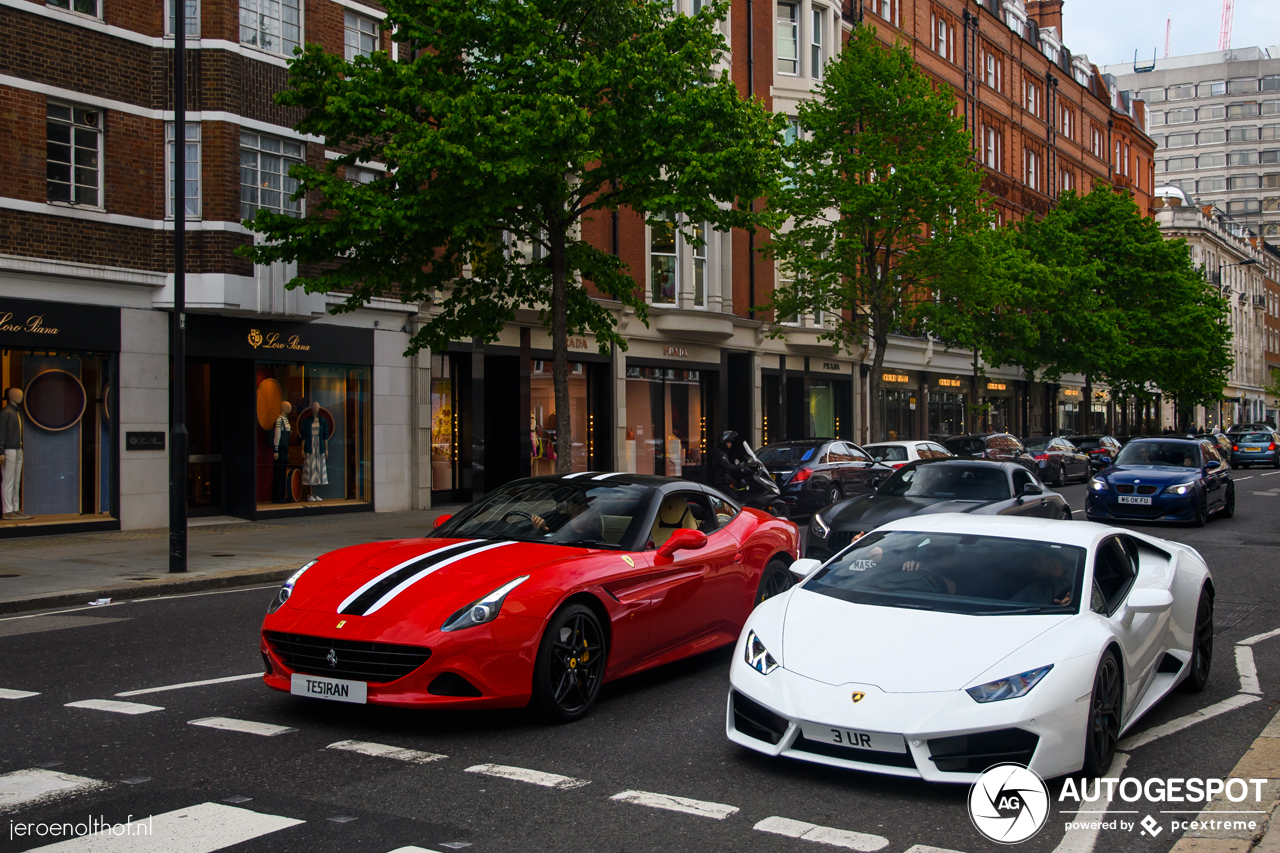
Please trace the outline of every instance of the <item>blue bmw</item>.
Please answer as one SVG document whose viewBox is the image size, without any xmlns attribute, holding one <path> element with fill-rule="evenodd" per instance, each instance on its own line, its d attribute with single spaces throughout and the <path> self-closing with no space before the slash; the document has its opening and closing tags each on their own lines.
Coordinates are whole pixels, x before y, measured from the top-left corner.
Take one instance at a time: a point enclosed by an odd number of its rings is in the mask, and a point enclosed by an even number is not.
<svg viewBox="0 0 1280 853">
<path fill-rule="evenodd" d="M 1187 522 L 1202 527 L 1212 513 L 1231 518 L 1235 510 L 1235 488 L 1228 466 L 1215 446 L 1206 440 L 1150 438 L 1132 440 L 1122 448 L 1111 465 L 1090 479 L 1085 511 L 1089 521 L 1134 521 Z"/>
</svg>

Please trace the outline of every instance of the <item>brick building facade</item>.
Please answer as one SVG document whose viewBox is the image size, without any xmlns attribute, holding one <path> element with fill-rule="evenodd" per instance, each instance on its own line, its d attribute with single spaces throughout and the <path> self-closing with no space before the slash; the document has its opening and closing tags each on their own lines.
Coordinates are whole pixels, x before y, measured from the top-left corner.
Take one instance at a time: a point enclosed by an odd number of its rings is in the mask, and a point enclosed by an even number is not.
<svg viewBox="0 0 1280 853">
<path fill-rule="evenodd" d="M 318 166 L 337 153 L 292 129 L 298 114 L 271 101 L 286 81 L 286 57 L 297 43 L 318 43 L 333 53 L 398 49 L 376 26 L 383 15 L 374 0 L 185 0 L 188 55 L 186 204 L 192 512 L 262 518 L 276 513 L 407 508 L 476 494 L 521 474 L 546 472 L 558 422 L 550 396 L 549 339 L 532 314 L 519 317 L 492 346 L 458 342 L 446 352 L 401 356 L 419 310 L 387 299 L 354 314 L 328 316 L 326 297 L 285 290 L 292 266 L 255 267 L 233 253 L 254 238 L 240 222 L 258 209 L 290 210 L 288 166 L 303 159 Z M 26 390 L 30 432 L 22 497 L 28 520 L 6 521 L 3 536 L 74 523 L 131 528 L 161 526 L 166 522 L 167 456 L 155 437 L 168 423 L 167 333 L 172 302 L 172 204 L 163 176 L 170 171 L 173 0 L 0 0 L 0 117 L 0 303 L 3 385 Z M 630 350 L 598 356 L 592 341 L 573 341 L 572 412 L 576 466 L 698 476 L 709 437 L 730 426 L 757 442 L 824 434 L 865 442 L 869 405 L 894 408 L 899 438 L 972 429 L 963 393 L 952 391 L 970 359 L 922 339 L 894 339 L 888 367 L 906 382 L 891 398 L 869 402 L 861 359 L 820 345 L 809 319 L 789 326 L 784 341 L 765 337 L 773 318 L 756 311 L 773 290 L 775 269 L 755 251 L 766 236 L 713 233 L 700 249 L 624 210 L 584 225 L 589 237 L 625 260 L 653 306 L 649 328 L 621 314 Z M 955 91 L 1004 222 L 1047 212 L 1062 188 L 1088 189 L 1096 179 L 1133 192 L 1143 209 L 1150 208 L 1152 143 L 1143 133 L 1143 108 L 1061 43 L 1061 0 L 884 0 L 853 2 L 735 0 L 725 26 L 731 72 L 742 93 L 792 115 L 854 25 L 875 26 L 884 40 L 906 42 L 927 72 Z M 1070 388 L 1030 388 L 1016 372 L 992 370 L 981 395 L 994 405 L 988 425 L 1026 432 L 1071 424 Z M 314 424 L 323 422 L 327 482 L 311 483 L 304 474 Z M 281 401 L 293 405 L 282 462 L 275 442 Z M 370 164 L 351 180 L 376 180 L 380 166 Z M 316 402 L 320 416 L 299 415 Z"/>
</svg>

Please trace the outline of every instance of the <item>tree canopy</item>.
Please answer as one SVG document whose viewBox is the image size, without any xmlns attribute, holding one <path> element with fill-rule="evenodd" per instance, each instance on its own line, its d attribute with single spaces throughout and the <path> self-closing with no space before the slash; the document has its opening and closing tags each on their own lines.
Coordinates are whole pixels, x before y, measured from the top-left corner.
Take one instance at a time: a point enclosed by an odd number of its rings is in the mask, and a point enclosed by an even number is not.
<svg viewBox="0 0 1280 853">
<path fill-rule="evenodd" d="M 317 271 L 292 282 L 309 290 L 344 294 L 341 310 L 355 310 L 373 297 L 394 295 L 409 303 L 429 303 L 429 316 L 408 349 L 443 349 L 460 337 L 492 342 L 520 308 L 538 310 L 553 340 L 558 468 L 567 471 L 571 461 L 567 348 L 568 334 L 591 333 L 603 351 L 611 343 L 626 349 L 612 312 L 594 294 L 632 308 L 642 321 L 647 317 L 643 290 L 618 258 L 584 238 L 583 222 L 624 205 L 655 220 L 672 211 L 691 242 L 700 240 L 687 223 L 709 223 L 714 229 L 751 228 L 760 220 L 748 202 L 769 194 L 779 167 L 780 119 L 741 97 L 727 75 L 720 21 L 728 13 L 728 0 L 711 3 L 696 15 L 673 15 L 663 0 L 386 0 L 386 28 L 400 44 L 398 61 L 381 51 L 349 62 L 310 44 L 290 64 L 289 86 L 277 102 L 306 110 L 297 130 L 325 138 L 327 147 L 350 152 L 322 167 L 294 166 L 292 173 L 312 205 L 301 220 L 261 211 L 249 226 L 268 240 L 244 251 L 256 261 L 296 260 L 317 265 Z M 362 163 L 382 164 L 384 176 L 368 184 L 348 183 L 341 168 Z"/>
</svg>

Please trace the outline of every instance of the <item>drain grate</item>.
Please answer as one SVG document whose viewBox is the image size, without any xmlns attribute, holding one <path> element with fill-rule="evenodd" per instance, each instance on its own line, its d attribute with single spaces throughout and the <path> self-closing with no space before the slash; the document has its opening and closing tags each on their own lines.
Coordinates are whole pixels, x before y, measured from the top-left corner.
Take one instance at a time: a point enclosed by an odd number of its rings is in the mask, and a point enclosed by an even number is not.
<svg viewBox="0 0 1280 853">
<path fill-rule="evenodd" d="M 1257 608 L 1259 604 L 1240 601 L 1226 601 L 1220 598 L 1214 601 L 1214 633 L 1218 634 L 1238 624 L 1246 618 Z"/>
</svg>

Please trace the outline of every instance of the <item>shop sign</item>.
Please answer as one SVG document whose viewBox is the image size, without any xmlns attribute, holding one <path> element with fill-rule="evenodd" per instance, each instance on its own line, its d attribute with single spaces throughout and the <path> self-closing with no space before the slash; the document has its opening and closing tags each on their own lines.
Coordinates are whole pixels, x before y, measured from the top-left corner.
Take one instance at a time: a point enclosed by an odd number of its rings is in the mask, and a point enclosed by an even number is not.
<svg viewBox="0 0 1280 853">
<path fill-rule="evenodd" d="M 1079 398 L 1081 395 L 1081 391 L 1077 389 L 1071 389 L 1062 389 L 1062 394 L 1064 397 Z"/>
<path fill-rule="evenodd" d="M 1008 389 L 1006 383 L 988 382 L 987 386 L 988 390 L 997 391 L 1004 391 Z"/>
<path fill-rule="evenodd" d="M 882 376 L 882 382 L 899 383 L 907 383 L 910 381 L 908 375 L 904 374 L 888 373 L 884 373 Z"/>
<path fill-rule="evenodd" d="M 571 350 L 580 350 L 584 351 L 588 349 L 587 341 L 585 337 L 573 337 L 571 336 L 567 338 L 567 348 Z"/>
<path fill-rule="evenodd" d="M 961 388 L 961 381 L 957 379 L 938 378 L 937 384 L 939 387 L 950 388 Z"/>
<path fill-rule="evenodd" d="M 663 345 L 663 355 L 667 357 L 687 359 L 689 355 L 687 348 L 679 346 Z"/>
<path fill-rule="evenodd" d="M 25 346 L 64 349 L 118 351 L 120 338 L 120 309 L 21 299 L 0 299 L 0 346 L 20 348 Z"/>
<path fill-rule="evenodd" d="M 166 446 L 166 436 L 164 432 L 139 432 L 127 431 L 126 436 L 126 450 L 131 451 L 144 450 L 153 451 L 157 450 L 164 451 Z"/>
<path fill-rule="evenodd" d="M 249 330 L 248 339 L 249 344 L 255 349 L 261 348 L 265 350 L 286 350 L 294 352 L 309 352 L 312 346 L 302 343 L 300 335 L 291 335 L 283 339 L 279 332 L 269 332 L 265 334 L 256 328 Z"/>
</svg>

